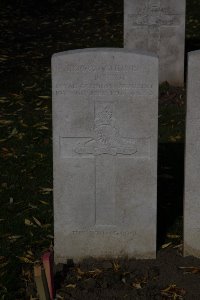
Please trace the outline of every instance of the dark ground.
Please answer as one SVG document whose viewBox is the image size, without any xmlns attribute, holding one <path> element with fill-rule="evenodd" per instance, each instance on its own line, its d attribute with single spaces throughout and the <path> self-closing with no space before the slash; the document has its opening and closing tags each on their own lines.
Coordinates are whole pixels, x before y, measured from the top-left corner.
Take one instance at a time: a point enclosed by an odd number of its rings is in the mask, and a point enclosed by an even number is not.
<svg viewBox="0 0 200 300">
<path fill-rule="evenodd" d="M 101 262 L 89 260 L 82 263 L 74 268 L 66 268 L 65 272 L 64 281 L 56 299 L 63 299 L 72 300 L 76 299 L 91 300 L 105 300 L 109 299 L 116 300 L 120 299 L 137 300 L 143 299 L 148 300 L 159 299 L 191 299 L 196 300 L 200 299 L 200 289 L 199 285 L 200 273 L 200 268 L 191 268 L 191 266 L 199 266 L 199 260 L 191 257 L 183 258 L 180 253 L 180 248 L 174 249 L 164 249 L 159 251 L 156 260 L 135 260 L 101 261 Z"/>
<path fill-rule="evenodd" d="M 79 48 L 94 47 L 123 47 L 123 0 L 53 1 L 26 1 L 0 1 L 0 28 L 2 36 L 0 42 L 0 76 L 1 80 L 0 111 L 0 162 L 1 168 L 0 199 L 0 300 L 12 299 L 30 299 L 35 296 L 32 272 L 34 263 L 40 259 L 41 253 L 53 245 L 52 175 L 51 82 L 50 60 L 53 53 Z M 183 258 L 181 254 L 182 234 L 184 139 L 185 115 L 185 89 L 169 87 L 166 83 L 160 87 L 159 113 L 158 193 L 158 258 L 154 261 L 113 261 L 109 263 L 101 262 L 95 263 L 91 260 L 68 270 L 68 275 L 62 272 L 57 274 L 57 299 L 200 299 L 200 270 L 196 267 L 200 266 L 200 261 L 192 258 Z M 186 52 L 200 48 L 200 2 L 196 0 L 189 0 L 187 14 Z M 188 275 L 178 267 L 194 267 Z M 64 291 L 65 297 L 61 297 Z"/>
</svg>

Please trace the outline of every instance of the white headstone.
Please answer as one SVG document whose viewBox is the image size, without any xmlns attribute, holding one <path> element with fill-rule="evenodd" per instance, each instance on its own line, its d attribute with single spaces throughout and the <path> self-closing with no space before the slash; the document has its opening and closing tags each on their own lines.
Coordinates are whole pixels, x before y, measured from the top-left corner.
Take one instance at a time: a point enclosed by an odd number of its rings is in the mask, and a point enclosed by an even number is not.
<svg viewBox="0 0 200 300">
<path fill-rule="evenodd" d="M 185 161 L 185 180 L 184 203 L 184 256 L 192 255 L 200 257 L 200 50 L 198 51 L 194 51 L 189 53 L 188 58 L 188 67 L 187 90 L 187 105 L 186 128 L 186 138 Z"/>
<path fill-rule="evenodd" d="M 184 82 L 184 56 L 185 34 L 185 0 L 124 0 L 124 47 L 128 49 L 141 50 L 154 53 L 159 56 L 159 83 L 167 81 L 171 84 L 177 86 L 182 86 Z"/>
<path fill-rule="evenodd" d="M 123 256 L 134 257 L 153 258 L 156 254 L 156 206 L 157 174 L 157 123 L 158 89 L 158 62 L 156 57 L 138 54 L 121 49 L 107 49 L 101 48 L 70 51 L 55 54 L 52 59 L 53 93 L 53 129 L 54 201 L 55 245 L 55 261 L 63 263 L 70 257 L 77 261 L 90 256 L 98 258 Z"/>
</svg>

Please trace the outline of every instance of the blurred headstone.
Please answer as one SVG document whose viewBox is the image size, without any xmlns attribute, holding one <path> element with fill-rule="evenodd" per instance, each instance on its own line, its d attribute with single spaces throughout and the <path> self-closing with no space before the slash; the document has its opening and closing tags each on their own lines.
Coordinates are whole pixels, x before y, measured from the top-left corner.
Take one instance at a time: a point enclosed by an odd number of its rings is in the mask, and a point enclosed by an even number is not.
<svg viewBox="0 0 200 300">
<path fill-rule="evenodd" d="M 194 51 L 189 53 L 188 58 L 188 67 L 187 90 L 187 105 L 186 128 L 186 137 L 185 160 L 185 180 L 184 203 L 184 256 L 191 255 L 198 257 L 200 257 L 200 50 L 198 51 Z"/>
<path fill-rule="evenodd" d="M 185 0 L 124 0 L 124 47 L 130 49 L 149 52 L 156 54 L 159 58 L 159 83 L 167 81 L 171 84 L 177 86 L 182 86 L 184 83 L 184 58 L 185 36 L 185 9 L 186 5 Z"/>
</svg>

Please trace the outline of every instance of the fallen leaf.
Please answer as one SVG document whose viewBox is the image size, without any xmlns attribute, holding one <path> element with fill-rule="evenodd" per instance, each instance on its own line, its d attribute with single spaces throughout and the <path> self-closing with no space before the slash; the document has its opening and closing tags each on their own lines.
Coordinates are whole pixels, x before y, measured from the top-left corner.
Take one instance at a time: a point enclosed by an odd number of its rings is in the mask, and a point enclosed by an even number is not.
<svg viewBox="0 0 200 300">
<path fill-rule="evenodd" d="M 11 137 L 12 136 L 16 135 L 18 132 L 19 131 L 15 128 L 14 128 L 9 136 Z"/>
<path fill-rule="evenodd" d="M 170 136 L 169 139 L 169 141 L 174 142 L 176 142 L 176 137 Z"/>
<path fill-rule="evenodd" d="M 33 209 L 37 209 L 38 207 L 37 206 L 30 203 L 29 202 L 29 207 L 31 207 Z"/>
<path fill-rule="evenodd" d="M 0 61 L 7 61 L 9 57 L 5 55 L 1 55 L 3 56 L 0 56 Z"/>
<path fill-rule="evenodd" d="M 175 136 L 176 141 L 177 140 L 182 138 L 180 137 L 182 136 L 179 135 Z"/>
<path fill-rule="evenodd" d="M 45 205 L 49 205 L 49 203 L 42 200 L 40 200 L 38 201 Z"/>
<path fill-rule="evenodd" d="M 50 129 L 46 126 L 39 126 L 41 127 L 37 127 L 37 129 L 43 130 L 47 130 Z"/>
<path fill-rule="evenodd" d="M 32 256 L 33 256 L 33 254 L 32 250 L 28 250 L 27 253 Z"/>
<path fill-rule="evenodd" d="M 64 297 L 60 296 L 61 295 L 56 294 L 56 299 L 59 299 L 64 300 Z M 37 299 L 38 299 L 38 298 L 37 297 Z"/>
<path fill-rule="evenodd" d="M 183 244 L 179 244 L 177 245 L 176 245 L 172 248 L 177 249 L 181 251 L 182 251 L 183 247 Z"/>
<path fill-rule="evenodd" d="M 40 106 L 43 102 L 44 101 L 41 101 L 35 104 L 38 106 Z"/>
<path fill-rule="evenodd" d="M 113 265 L 114 271 L 118 271 L 120 269 L 120 265 L 116 262 L 113 262 Z"/>
<path fill-rule="evenodd" d="M 51 226 L 51 224 L 45 224 L 41 226 L 44 228 L 50 228 Z"/>
<path fill-rule="evenodd" d="M 80 270 L 82 269 L 78 268 L 76 270 L 79 276 L 84 276 L 85 274 L 86 273 Z"/>
<path fill-rule="evenodd" d="M 38 226 L 42 227 L 42 225 L 40 221 L 35 217 L 33 215 L 33 218 L 35 222 Z"/>
<path fill-rule="evenodd" d="M 180 238 L 180 235 L 171 234 L 167 234 L 167 237 L 170 238 L 175 239 Z"/>
<path fill-rule="evenodd" d="M 19 256 L 21 257 L 17 256 L 22 262 L 29 263 L 33 264 L 34 262 L 26 257 L 23 257 Z"/>
<path fill-rule="evenodd" d="M 179 267 L 179 269 L 183 270 L 185 274 L 191 273 L 194 274 L 200 273 L 200 267 Z"/>
<path fill-rule="evenodd" d="M 54 190 L 51 188 L 40 188 L 40 192 L 41 190 L 42 194 L 46 194 L 51 192 Z"/>
<path fill-rule="evenodd" d="M 8 264 L 8 260 L 7 262 L 0 263 L 0 269 L 1 269 L 5 268 Z"/>
<path fill-rule="evenodd" d="M 168 242 L 170 243 L 163 244 L 161 248 L 164 249 L 168 247 L 172 244 L 172 242 Z"/>
<path fill-rule="evenodd" d="M 43 99 L 50 99 L 52 97 L 48 96 L 38 96 L 38 98 Z"/>
<path fill-rule="evenodd" d="M 4 138 L 6 139 L 0 139 L 0 142 L 4 142 L 9 138 Z"/>
<path fill-rule="evenodd" d="M 176 287 L 175 283 L 174 285 L 171 285 L 166 288 L 160 291 L 167 292 L 174 288 L 175 287 Z"/>
<path fill-rule="evenodd" d="M 48 124 L 46 123 L 48 122 L 40 122 L 35 124 L 34 123 L 33 128 L 37 128 L 46 127 L 44 125 Z"/>
<path fill-rule="evenodd" d="M 18 239 L 22 237 L 21 235 L 11 235 L 13 236 L 9 236 L 8 239 L 13 240 L 14 240 Z"/>
<path fill-rule="evenodd" d="M 34 225 L 33 224 L 29 219 L 25 219 L 25 225 L 30 226 Z"/>
<path fill-rule="evenodd" d="M 68 288 L 76 288 L 76 284 L 69 284 L 65 287 Z"/>
<path fill-rule="evenodd" d="M 134 283 L 133 281 L 132 286 L 137 289 L 141 289 L 142 288 L 140 283 Z"/>
<path fill-rule="evenodd" d="M 33 254 L 31 254 L 27 253 L 26 255 L 26 259 L 27 258 L 32 260 L 33 258 Z"/>
<path fill-rule="evenodd" d="M 52 235 L 47 235 L 48 238 L 53 239 L 55 237 Z"/>
<path fill-rule="evenodd" d="M 17 98 L 22 98 L 22 95 L 21 94 L 11 93 L 10 94 L 11 96 Z"/>
<path fill-rule="evenodd" d="M 31 86 L 28 86 L 24 87 L 24 90 L 27 90 L 32 89 L 38 85 L 35 83 Z"/>
<path fill-rule="evenodd" d="M 95 277 L 102 273 L 102 270 L 101 270 L 97 268 L 97 269 L 87 272 L 90 274 L 92 274 L 93 277 Z"/>
<path fill-rule="evenodd" d="M 11 120 L 0 119 L 0 125 L 9 125 L 13 123 L 13 121 Z"/>
<path fill-rule="evenodd" d="M 120 280 L 125 284 L 126 284 L 126 280 L 127 279 L 123 278 Z"/>
<path fill-rule="evenodd" d="M 171 299 L 177 300 L 179 299 L 183 299 L 183 297 L 186 293 L 185 289 L 181 288 L 179 288 L 175 285 L 177 284 L 172 284 L 170 285 L 166 288 L 161 290 L 161 294 L 164 296 L 166 296 L 170 298 Z"/>
</svg>

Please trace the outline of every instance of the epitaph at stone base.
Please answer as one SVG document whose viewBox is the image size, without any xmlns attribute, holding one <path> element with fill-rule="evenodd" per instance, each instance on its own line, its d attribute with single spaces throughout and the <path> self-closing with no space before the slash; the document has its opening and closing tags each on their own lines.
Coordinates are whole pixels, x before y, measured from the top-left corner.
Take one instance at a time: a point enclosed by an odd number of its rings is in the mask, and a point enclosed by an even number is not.
<svg viewBox="0 0 200 300">
<path fill-rule="evenodd" d="M 96 258 L 125 256 L 139 258 L 154 258 L 156 254 L 156 210 L 157 176 L 157 126 L 158 92 L 158 61 L 156 57 L 134 53 L 121 49 L 93 49 L 70 51 L 54 55 L 52 59 L 53 94 L 53 122 L 54 208 L 55 263 L 64 262 L 71 257 L 76 261 L 92 256 Z"/>
<path fill-rule="evenodd" d="M 185 160 L 185 179 L 184 202 L 184 256 L 192 255 L 200 258 L 200 186 L 199 182 L 200 174 L 200 95 L 200 51 L 194 51 L 189 53 L 188 58 L 188 67 L 187 90 L 187 105 L 186 128 L 186 137 Z"/>
</svg>

